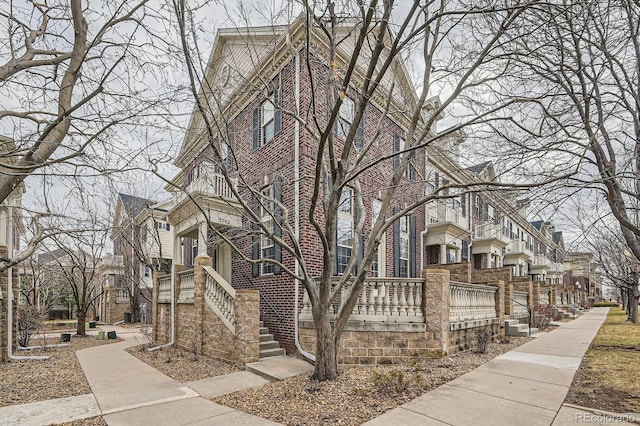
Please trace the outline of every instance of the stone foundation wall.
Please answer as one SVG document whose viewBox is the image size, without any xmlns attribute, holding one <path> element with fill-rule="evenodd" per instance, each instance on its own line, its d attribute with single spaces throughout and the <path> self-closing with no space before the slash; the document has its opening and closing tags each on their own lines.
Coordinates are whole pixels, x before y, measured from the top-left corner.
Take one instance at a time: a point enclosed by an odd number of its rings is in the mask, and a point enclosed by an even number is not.
<svg viewBox="0 0 640 426">
<path fill-rule="evenodd" d="M 443 270 L 448 270 L 450 273 L 450 280 L 459 282 L 468 283 L 473 282 L 471 281 L 472 273 L 472 268 L 471 263 L 467 262 L 462 263 L 444 264 L 437 265 L 437 268 Z"/>
<path fill-rule="evenodd" d="M 239 365 L 259 360 L 259 323 L 260 319 L 259 302 L 259 292 L 255 290 L 236 290 L 235 309 L 235 326 L 233 332 L 210 307 L 204 297 L 206 278 L 205 266 L 211 266 L 211 259 L 207 257 L 197 257 L 194 269 L 194 301 L 189 303 L 177 302 L 180 284 L 179 276 L 177 275 L 174 296 L 176 313 L 175 324 L 175 346 L 191 353 L 196 352 L 205 356 L 225 360 Z M 160 275 L 154 275 L 155 281 L 153 299 L 154 303 L 153 320 L 154 339 L 158 344 L 169 343 L 171 332 L 171 303 L 157 303 L 159 286 L 157 280 Z M 186 269 L 180 265 L 176 265 L 176 270 L 181 271 Z"/>
<path fill-rule="evenodd" d="M 512 281 L 512 275 L 511 267 L 501 267 L 499 268 L 473 269 L 471 273 L 471 280 L 467 282 L 476 283 L 485 283 L 489 282 L 502 281 L 506 283 Z"/>
<path fill-rule="evenodd" d="M 497 323 L 495 324 L 487 325 L 483 326 L 451 331 L 450 335 L 449 354 L 462 351 L 473 349 L 477 346 L 478 337 L 478 333 L 485 331 L 488 333 L 489 341 L 493 341 L 500 335 L 501 325 Z"/>
<path fill-rule="evenodd" d="M 388 328 L 388 330 L 371 331 L 353 329 L 358 327 L 356 322 L 352 327 L 348 324 L 340 339 L 340 343 L 338 351 L 338 362 L 343 365 L 364 364 L 384 365 L 411 361 L 416 357 L 428 354 L 441 355 L 440 343 L 430 338 L 425 332 L 424 324 L 412 324 L 404 331 L 393 331 L 394 324 L 383 325 L 377 324 L 382 328 Z M 312 353 L 316 352 L 316 335 L 313 324 L 305 321 L 300 328 L 300 341 L 304 349 Z M 412 327 L 417 331 L 409 331 Z"/>
</svg>

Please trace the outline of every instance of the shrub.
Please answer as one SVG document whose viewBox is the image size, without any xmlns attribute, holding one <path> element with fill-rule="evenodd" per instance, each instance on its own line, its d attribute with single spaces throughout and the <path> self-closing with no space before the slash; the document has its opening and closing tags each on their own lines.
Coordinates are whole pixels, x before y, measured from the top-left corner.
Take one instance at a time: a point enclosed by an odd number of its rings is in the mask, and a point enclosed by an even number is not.
<svg viewBox="0 0 640 426">
<path fill-rule="evenodd" d="M 532 313 L 531 311 L 532 319 L 532 326 L 540 329 L 545 328 L 549 326 L 553 318 L 553 310 L 551 305 L 547 304 L 539 304 L 532 307 Z"/>
<path fill-rule="evenodd" d="M 600 303 L 596 303 L 592 306 L 597 307 L 619 307 L 619 304 L 614 302 L 598 302 Z"/>
<path fill-rule="evenodd" d="M 17 310 L 18 324 L 18 344 L 23 347 L 27 347 L 33 334 L 40 328 L 40 323 L 42 318 L 42 314 L 35 306 L 27 305 L 20 305 Z"/>
<path fill-rule="evenodd" d="M 479 353 L 486 353 L 487 346 L 489 339 L 489 334 L 486 330 L 482 329 L 483 330 L 478 330 L 476 333 L 476 352 Z"/>
</svg>

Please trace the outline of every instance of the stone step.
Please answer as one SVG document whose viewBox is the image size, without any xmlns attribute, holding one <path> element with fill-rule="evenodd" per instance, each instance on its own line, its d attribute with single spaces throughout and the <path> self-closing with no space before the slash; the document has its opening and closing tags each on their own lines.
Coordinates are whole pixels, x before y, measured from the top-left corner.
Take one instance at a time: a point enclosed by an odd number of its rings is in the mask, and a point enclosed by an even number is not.
<svg viewBox="0 0 640 426">
<path fill-rule="evenodd" d="M 260 326 L 259 329 L 259 334 L 268 334 L 269 332 L 268 328 L 263 326 Z"/>
<path fill-rule="evenodd" d="M 275 340 L 271 340 L 271 341 L 260 342 L 259 345 L 259 349 L 261 352 L 265 350 L 271 349 L 275 349 L 280 348 L 279 343 L 279 342 Z"/>
<path fill-rule="evenodd" d="M 259 353 L 259 358 L 262 359 L 271 357 L 282 356 L 286 355 L 286 353 L 284 349 L 280 348 L 276 348 L 274 349 L 269 349 L 262 351 L 262 349 Z"/>
<path fill-rule="evenodd" d="M 260 334 L 259 339 L 260 342 L 265 342 L 274 340 L 274 335 L 272 334 Z"/>
<path fill-rule="evenodd" d="M 259 327 L 264 327 L 264 322 L 263 321 L 259 321 Z"/>
</svg>

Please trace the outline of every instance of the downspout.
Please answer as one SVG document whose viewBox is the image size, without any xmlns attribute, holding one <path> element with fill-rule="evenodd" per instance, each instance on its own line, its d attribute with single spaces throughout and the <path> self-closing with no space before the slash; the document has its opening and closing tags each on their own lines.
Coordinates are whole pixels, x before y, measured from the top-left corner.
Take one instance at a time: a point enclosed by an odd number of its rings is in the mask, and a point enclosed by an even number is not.
<svg viewBox="0 0 640 426">
<path fill-rule="evenodd" d="M 294 226 L 295 238 L 299 242 L 300 232 L 300 139 L 300 125 L 298 120 L 295 121 L 294 140 L 294 214 L 295 221 Z M 295 260 L 294 271 L 296 278 L 294 278 L 295 289 L 294 304 L 294 334 L 295 346 L 299 353 L 311 362 L 315 362 L 315 355 L 308 352 L 303 349 L 299 339 L 299 329 L 298 325 L 299 305 L 300 283 L 298 278 L 299 270 L 299 262 L 297 258 Z M 300 53 L 296 51 L 295 62 L 295 83 L 296 105 L 296 113 L 300 112 Z M 290 38 L 286 39 L 290 44 Z"/>
<path fill-rule="evenodd" d="M 9 267 L 7 270 L 8 274 L 7 285 L 8 289 L 7 294 L 8 292 L 7 301 L 8 299 L 7 326 L 7 355 L 10 360 L 45 360 L 49 358 L 49 356 L 17 356 L 13 355 L 12 351 L 13 341 L 13 298 L 12 279 L 13 267 Z"/>
</svg>

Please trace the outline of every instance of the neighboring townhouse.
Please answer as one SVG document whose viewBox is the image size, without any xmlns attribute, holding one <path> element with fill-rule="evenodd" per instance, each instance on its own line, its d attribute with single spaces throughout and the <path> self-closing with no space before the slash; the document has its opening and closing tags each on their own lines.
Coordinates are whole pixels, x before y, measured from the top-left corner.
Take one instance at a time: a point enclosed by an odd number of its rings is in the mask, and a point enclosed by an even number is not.
<svg viewBox="0 0 640 426">
<path fill-rule="evenodd" d="M 583 302 L 591 305 L 602 300 L 603 296 L 602 287 L 603 279 L 602 275 L 598 270 L 598 263 L 593 260 L 593 253 L 587 252 L 569 252 L 564 258 L 564 266 L 565 270 L 564 281 L 564 286 L 566 290 L 578 295 L 584 299 Z"/>
<path fill-rule="evenodd" d="M 111 236 L 114 250 L 114 258 L 121 259 L 123 276 L 114 282 L 114 290 L 117 297 L 109 298 L 109 303 L 121 305 L 126 297 L 129 305 L 124 311 L 119 307 L 107 308 L 104 304 L 102 308 L 114 312 L 103 320 L 113 322 L 127 320 L 150 322 L 152 317 L 152 300 L 153 284 L 152 271 L 157 270 L 170 271 L 173 248 L 171 235 L 172 230 L 167 218 L 167 202 L 157 202 L 142 198 L 120 193 L 116 203 L 114 224 Z M 120 318 L 114 313 L 122 311 Z"/>
<path fill-rule="evenodd" d="M 96 300 L 95 307 L 95 320 L 107 323 L 112 323 L 123 321 L 125 317 L 125 313 L 130 313 L 131 302 L 129 294 L 124 285 L 125 267 L 122 255 L 114 255 L 110 253 L 99 261 L 98 268 L 96 286 L 101 296 Z"/>
<path fill-rule="evenodd" d="M 13 267 L 0 273 L 0 361 L 6 361 L 8 357 L 9 334 L 14 344 L 10 347 L 14 349 L 17 336 L 17 320 L 16 309 L 19 298 L 19 272 L 18 267 Z M 20 236 L 25 232 L 22 220 L 22 195 L 25 190 L 24 184 L 20 184 L 0 205 L 0 258 L 13 258 L 20 248 Z M 14 158 L 11 153 L 15 151 L 15 143 L 10 139 L 0 135 L 0 155 L 5 163 L 11 163 Z M 6 173 L 5 167 L 0 167 L 0 173 Z"/>
</svg>

